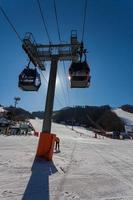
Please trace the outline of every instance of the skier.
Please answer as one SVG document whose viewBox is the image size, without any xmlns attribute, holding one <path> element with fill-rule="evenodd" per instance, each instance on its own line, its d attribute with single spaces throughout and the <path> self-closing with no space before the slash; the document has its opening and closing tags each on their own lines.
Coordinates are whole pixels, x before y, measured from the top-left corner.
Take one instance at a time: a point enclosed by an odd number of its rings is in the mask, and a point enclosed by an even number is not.
<svg viewBox="0 0 133 200">
<path fill-rule="evenodd" d="M 60 151 L 60 141 L 59 137 L 56 137 L 55 142 L 56 142 L 55 145 L 55 149 L 56 151 Z"/>
</svg>

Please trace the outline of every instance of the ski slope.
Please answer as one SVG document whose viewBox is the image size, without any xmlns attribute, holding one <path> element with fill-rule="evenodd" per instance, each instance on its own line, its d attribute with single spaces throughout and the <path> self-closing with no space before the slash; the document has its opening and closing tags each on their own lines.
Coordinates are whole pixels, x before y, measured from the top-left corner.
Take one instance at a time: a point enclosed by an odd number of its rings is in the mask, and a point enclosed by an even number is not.
<svg viewBox="0 0 133 200">
<path fill-rule="evenodd" d="M 0 113 L 6 112 L 6 110 L 4 108 L 0 106 Z"/>
<path fill-rule="evenodd" d="M 123 109 L 117 108 L 119 109 L 115 109 L 113 110 L 117 115 L 119 117 L 124 121 L 125 125 L 133 125 L 133 114 L 132 113 L 128 113 L 128 112 L 121 110 Z"/>
<path fill-rule="evenodd" d="M 6 137 L 1 135 L 0 138 L 0 200 L 75 200 L 133 200 L 133 158 L 132 154 L 133 150 L 133 140 L 113 140 L 106 138 L 96 139 L 92 137 L 94 133 L 83 134 L 84 129 L 76 127 L 76 131 L 72 131 L 70 127 L 52 123 L 52 133 L 56 133 L 61 139 L 61 153 L 54 153 L 53 162 L 46 162 L 42 160 L 38 160 L 34 163 L 34 158 L 38 142 L 38 137 L 32 136 L 12 136 Z M 42 121 L 36 120 L 30 121 L 39 131 L 41 128 Z"/>
</svg>

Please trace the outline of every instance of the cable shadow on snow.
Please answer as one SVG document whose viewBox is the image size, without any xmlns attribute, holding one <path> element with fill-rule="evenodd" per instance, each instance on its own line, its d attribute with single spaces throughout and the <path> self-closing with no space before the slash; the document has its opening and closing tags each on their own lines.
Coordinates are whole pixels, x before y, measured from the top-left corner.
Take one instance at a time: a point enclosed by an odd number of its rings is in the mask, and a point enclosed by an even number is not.
<svg viewBox="0 0 133 200">
<path fill-rule="evenodd" d="M 29 181 L 23 196 L 22 200 L 49 200 L 49 176 L 57 172 L 58 171 L 55 166 L 53 162 L 51 161 L 46 161 L 42 159 L 38 158 L 37 157 L 34 161 L 32 168 L 32 173 Z"/>
</svg>

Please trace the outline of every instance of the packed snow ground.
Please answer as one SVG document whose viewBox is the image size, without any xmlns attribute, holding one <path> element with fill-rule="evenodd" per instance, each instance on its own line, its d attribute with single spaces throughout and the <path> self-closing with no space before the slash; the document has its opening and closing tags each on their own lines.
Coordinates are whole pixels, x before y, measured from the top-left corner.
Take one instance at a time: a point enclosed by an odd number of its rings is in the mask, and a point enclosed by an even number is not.
<svg viewBox="0 0 133 200">
<path fill-rule="evenodd" d="M 105 138 L 95 139 L 92 132 L 86 132 L 87 130 L 76 127 L 76 131 L 72 131 L 71 128 L 63 125 L 53 124 L 52 127 L 52 132 L 57 134 L 61 140 L 61 153 L 54 153 L 53 162 L 46 162 L 42 160 L 34 161 L 35 154 L 38 142 L 38 138 L 34 136 L 0 136 L 0 200 L 68 200 L 133 200 L 133 140 L 114 140 Z M 41 131 L 42 121 L 38 120 L 31 120 L 32 124 L 36 127 L 36 130 Z"/>
</svg>

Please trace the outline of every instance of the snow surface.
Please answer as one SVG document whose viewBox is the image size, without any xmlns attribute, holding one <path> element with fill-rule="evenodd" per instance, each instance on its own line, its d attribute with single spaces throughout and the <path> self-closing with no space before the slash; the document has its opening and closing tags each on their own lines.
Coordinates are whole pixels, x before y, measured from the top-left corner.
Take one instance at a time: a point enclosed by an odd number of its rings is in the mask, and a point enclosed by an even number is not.
<svg viewBox="0 0 133 200">
<path fill-rule="evenodd" d="M 6 110 L 2 107 L 0 105 L 0 114 L 2 112 L 6 112 Z"/>
<path fill-rule="evenodd" d="M 115 109 L 113 110 L 117 115 L 118 116 L 124 121 L 125 125 L 133 125 L 133 114 L 131 113 L 127 113 L 129 112 L 123 111 L 123 110 L 119 108 L 120 109 Z"/>
<path fill-rule="evenodd" d="M 42 160 L 34 160 L 36 150 L 38 142 L 38 137 L 32 136 L 0 136 L 0 200 L 75 200 L 133 200 L 133 140 L 115 140 L 104 138 L 97 139 L 92 137 L 94 133 L 88 132 L 84 129 L 76 127 L 74 131 L 70 127 L 52 123 L 52 133 L 56 133 L 61 139 L 61 153 L 54 153 L 53 162 L 46 162 Z M 38 120 L 31 120 L 31 122 L 39 132 L 41 129 L 42 121 Z M 82 134 L 85 130 L 86 134 Z"/>
</svg>

